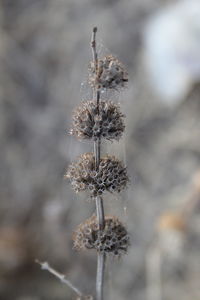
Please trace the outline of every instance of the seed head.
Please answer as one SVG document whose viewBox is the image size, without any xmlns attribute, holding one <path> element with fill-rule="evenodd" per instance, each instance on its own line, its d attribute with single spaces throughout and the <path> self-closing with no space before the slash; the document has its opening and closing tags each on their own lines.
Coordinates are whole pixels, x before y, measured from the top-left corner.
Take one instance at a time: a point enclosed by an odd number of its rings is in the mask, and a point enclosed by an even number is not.
<svg viewBox="0 0 200 300">
<path fill-rule="evenodd" d="M 124 68 L 124 67 L 118 59 L 111 55 L 108 55 L 98 61 L 97 71 L 97 75 L 95 71 L 94 63 L 92 61 L 89 68 L 90 73 L 89 78 L 89 82 L 93 87 L 97 87 L 103 89 L 118 89 L 125 86 L 125 84 L 128 80 L 128 75 Z"/>
<path fill-rule="evenodd" d="M 78 250 L 87 249 L 95 249 L 99 252 L 109 253 L 115 256 L 120 256 L 127 252 L 128 247 L 130 243 L 130 239 L 126 229 L 124 225 L 115 217 L 111 216 L 105 216 L 105 226 L 103 230 L 99 230 L 98 222 L 96 216 L 92 216 L 84 222 L 79 225 L 73 235 L 74 248 Z"/>
<path fill-rule="evenodd" d="M 126 187 L 128 182 L 128 178 L 127 174 L 126 167 L 124 167 L 120 161 L 113 156 L 108 155 L 100 159 L 100 162 L 98 170 L 95 169 L 95 159 L 93 153 L 85 153 L 78 158 L 76 162 L 72 163 L 69 167 L 65 177 L 69 178 L 71 182 L 73 189 L 77 192 L 84 191 L 88 191 L 92 197 L 100 195 L 106 191 L 113 192 L 119 192 Z"/>
<path fill-rule="evenodd" d="M 74 135 L 81 139 L 91 139 L 95 140 L 100 137 L 109 140 L 119 140 L 123 133 L 125 128 L 124 121 L 125 116 L 121 113 L 118 105 L 111 101 L 100 101 L 98 109 L 96 103 L 93 101 L 86 101 L 81 104 L 74 112 L 73 117 L 73 127 L 70 131 L 70 134 Z"/>
</svg>

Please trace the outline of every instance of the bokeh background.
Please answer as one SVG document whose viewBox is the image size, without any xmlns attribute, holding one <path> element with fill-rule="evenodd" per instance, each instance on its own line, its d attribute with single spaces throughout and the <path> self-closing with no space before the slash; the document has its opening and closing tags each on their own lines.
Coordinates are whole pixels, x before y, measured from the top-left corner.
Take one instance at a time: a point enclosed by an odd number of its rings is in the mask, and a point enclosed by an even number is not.
<svg viewBox="0 0 200 300">
<path fill-rule="evenodd" d="M 118 197 L 114 196 L 105 199 L 106 212 L 119 216 L 129 228 L 132 244 L 128 254 L 119 260 L 107 260 L 105 298 L 109 300 L 173 300 L 179 298 L 183 300 L 200 300 L 200 174 L 200 6 L 199 1 L 137 0 L 1 0 L 0 5 L 0 151 L 1 159 L 0 170 L 0 300 L 53 300 L 76 299 L 75 294 L 51 275 L 44 271 L 34 262 L 35 258 L 48 262 L 63 273 L 76 285 L 87 294 L 94 294 L 95 286 L 96 257 L 94 252 L 77 253 L 72 248 L 71 233 L 77 225 L 95 212 L 95 205 L 84 196 L 74 194 L 68 182 L 63 179 L 67 166 L 79 154 L 93 149 L 89 142 L 81 143 L 66 133 L 70 128 L 72 111 L 81 100 L 92 96 L 87 83 L 87 72 L 91 54 L 90 43 L 92 26 L 98 26 L 98 50 L 100 56 L 112 52 L 126 65 L 129 75 L 128 88 L 120 93 L 110 93 L 110 98 L 121 103 L 122 110 L 126 115 L 126 132 L 120 143 L 104 144 L 103 151 L 119 156 L 127 165 L 131 180 L 129 188 Z"/>
</svg>

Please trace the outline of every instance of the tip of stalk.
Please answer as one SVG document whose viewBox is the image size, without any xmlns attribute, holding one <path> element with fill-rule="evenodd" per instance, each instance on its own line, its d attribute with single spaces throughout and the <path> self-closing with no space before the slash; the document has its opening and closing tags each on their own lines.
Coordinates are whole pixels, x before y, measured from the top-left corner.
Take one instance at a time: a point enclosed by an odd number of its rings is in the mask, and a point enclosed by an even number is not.
<svg viewBox="0 0 200 300">
<path fill-rule="evenodd" d="M 96 33 L 97 31 L 97 27 L 95 27 L 97 26 L 93 27 L 93 32 Z"/>
</svg>

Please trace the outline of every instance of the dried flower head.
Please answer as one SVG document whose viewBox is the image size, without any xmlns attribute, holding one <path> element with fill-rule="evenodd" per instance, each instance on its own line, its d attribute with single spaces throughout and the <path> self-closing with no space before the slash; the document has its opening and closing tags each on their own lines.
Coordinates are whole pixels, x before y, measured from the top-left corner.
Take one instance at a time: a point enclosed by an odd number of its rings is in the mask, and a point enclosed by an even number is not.
<svg viewBox="0 0 200 300">
<path fill-rule="evenodd" d="M 97 72 L 95 72 L 95 67 L 93 61 L 90 65 L 89 69 L 90 73 L 89 78 L 89 82 L 91 86 L 100 88 L 105 89 L 117 89 L 125 86 L 125 84 L 128 80 L 128 75 L 124 68 L 124 67 L 118 59 L 111 55 L 108 55 L 98 61 L 97 70 Z"/>
<path fill-rule="evenodd" d="M 124 121 L 125 116 L 121 113 L 118 105 L 111 101 L 100 101 L 98 109 L 97 110 L 97 105 L 95 101 L 87 101 L 82 103 L 75 111 L 73 115 L 73 127 L 70 131 L 70 133 L 76 136 L 81 139 L 91 139 L 95 140 L 100 137 L 109 140 L 119 140 L 121 137 L 125 128 Z"/>
<path fill-rule="evenodd" d="M 96 216 L 92 216 L 84 222 L 79 225 L 73 235 L 74 248 L 78 250 L 85 249 L 95 249 L 99 252 L 110 253 L 115 256 L 119 256 L 127 252 L 128 247 L 130 243 L 130 239 L 126 229 L 124 225 L 115 217 L 111 216 L 105 216 L 105 226 L 103 230 L 99 230 L 98 222 Z"/>
<path fill-rule="evenodd" d="M 99 165 L 98 172 L 95 168 L 95 159 L 93 153 L 85 153 L 78 158 L 76 162 L 72 163 L 69 167 L 66 175 L 64 176 L 71 180 L 72 187 L 76 192 L 85 191 L 90 191 L 91 196 L 95 196 L 100 195 L 105 191 L 114 192 L 119 192 L 126 187 L 128 180 L 127 172 L 125 168 L 120 161 L 113 156 L 108 155 L 100 159 L 100 163 Z"/>
</svg>

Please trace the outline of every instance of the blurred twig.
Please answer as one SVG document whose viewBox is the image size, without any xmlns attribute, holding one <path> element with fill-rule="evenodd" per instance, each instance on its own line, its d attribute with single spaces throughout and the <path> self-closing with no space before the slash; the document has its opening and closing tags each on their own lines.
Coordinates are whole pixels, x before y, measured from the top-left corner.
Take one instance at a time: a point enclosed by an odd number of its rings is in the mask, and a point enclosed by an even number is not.
<svg viewBox="0 0 200 300">
<path fill-rule="evenodd" d="M 63 283 L 65 284 L 75 292 L 79 297 L 83 297 L 83 295 L 81 291 L 76 287 L 68 280 L 66 279 L 65 275 L 60 273 L 51 267 L 48 262 L 40 262 L 40 261 L 36 259 L 35 262 L 39 264 L 40 265 L 42 270 L 46 270 L 52 274 L 56 277 Z"/>
</svg>

